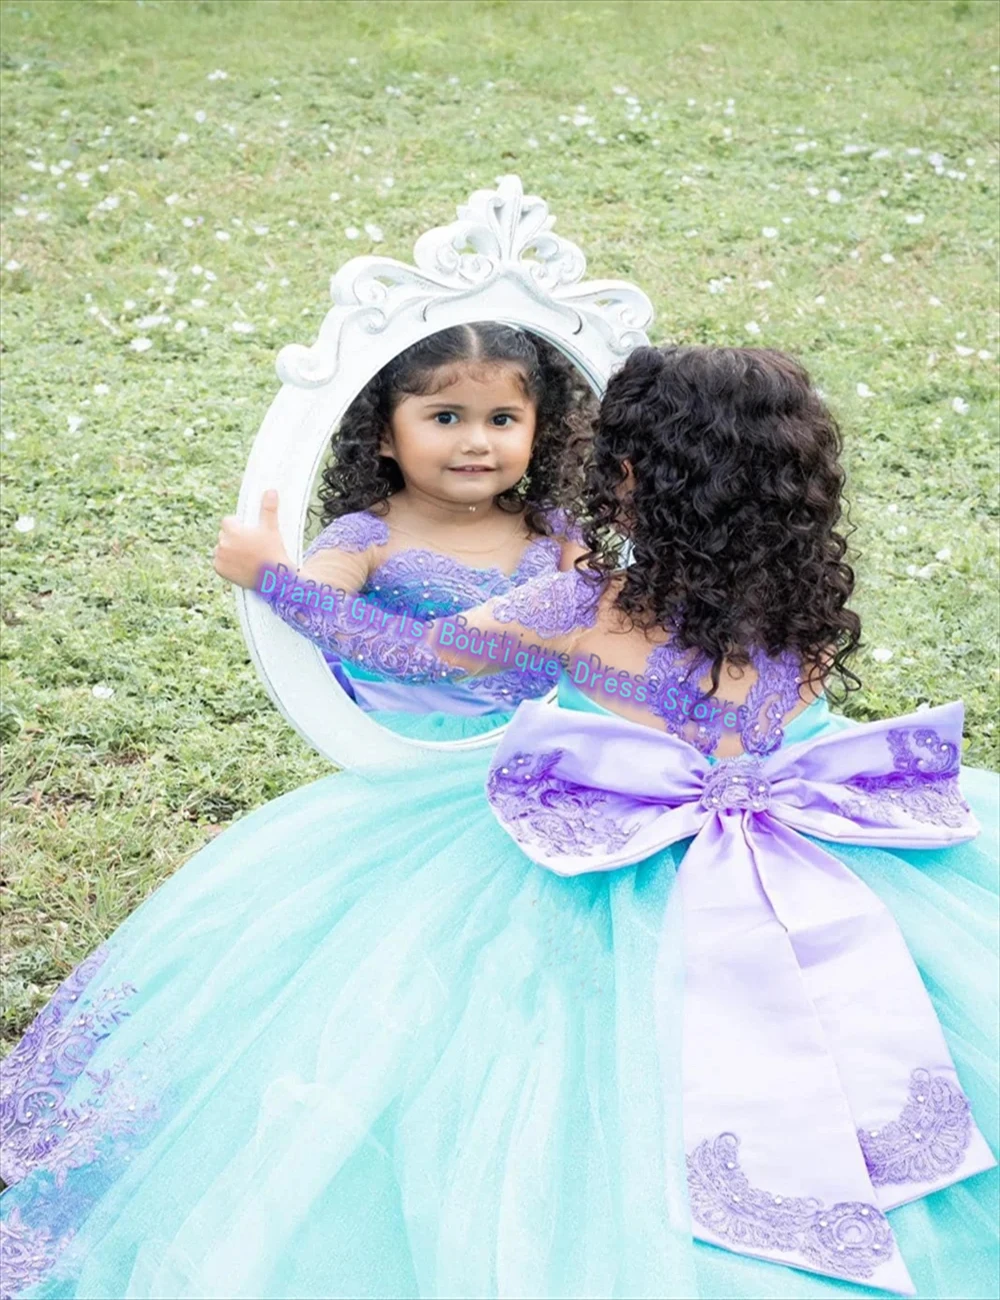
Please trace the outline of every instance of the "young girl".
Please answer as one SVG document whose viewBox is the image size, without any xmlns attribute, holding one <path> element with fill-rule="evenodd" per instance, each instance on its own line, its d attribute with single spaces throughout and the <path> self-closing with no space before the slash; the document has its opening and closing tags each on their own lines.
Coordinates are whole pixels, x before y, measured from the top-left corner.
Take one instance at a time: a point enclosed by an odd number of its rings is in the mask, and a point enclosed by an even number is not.
<svg viewBox="0 0 1000 1300">
<path fill-rule="evenodd" d="M 495 323 L 477 323 L 444 330 L 406 349 L 366 384 L 335 431 L 321 492 L 323 530 L 307 549 L 303 574 L 365 595 L 381 609 L 421 619 L 457 612 L 570 563 L 583 550 L 567 537 L 566 507 L 576 502 L 598 405 L 582 377 L 554 347 L 518 329 Z M 506 722 L 519 701 L 552 690 L 553 681 L 518 674 L 456 686 L 401 684 L 325 650 L 327 660 L 344 689 L 377 720 L 404 734 L 442 741 L 477 734 Z M 239 563 L 255 530 L 224 520 L 215 565 L 222 576 L 239 578 Z"/>
<path fill-rule="evenodd" d="M 996 1123 L 996 842 L 973 841 L 972 803 L 986 828 L 996 826 L 996 781 L 957 766 L 961 737 L 957 705 L 861 727 L 830 716 L 822 686 L 851 680 L 845 661 L 859 637 L 839 520 L 839 434 L 798 365 L 763 350 L 638 350 L 609 384 L 587 489 L 589 566 L 527 584 L 464 615 L 479 647 L 507 636 L 568 660 L 558 708 L 523 703 L 495 754 L 442 755 L 434 770 L 335 775 L 272 803 L 218 837 L 142 906 L 65 984 L 4 1068 L 7 1190 L 0 1203 L 14 1296 L 329 1297 L 804 1297 L 882 1293 L 984 1297 L 996 1294 L 996 1173 L 986 1140 Z M 419 682 L 479 674 L 483 655 L 390 625 L 375 631 L 336 613 L 303 621 L 310 634 Z M 631 535 L 634 563 L 622 573 L 603 539 L 615 527 Z M 597 671 L 573 687 L 578 662 Z"/>
</svg>

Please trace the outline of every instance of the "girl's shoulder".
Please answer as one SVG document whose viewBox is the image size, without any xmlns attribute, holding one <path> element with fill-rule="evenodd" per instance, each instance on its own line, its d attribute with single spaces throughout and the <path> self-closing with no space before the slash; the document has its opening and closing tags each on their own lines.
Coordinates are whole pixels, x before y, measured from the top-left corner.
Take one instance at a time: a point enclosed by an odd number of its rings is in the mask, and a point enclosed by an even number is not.
<svg viewBox="0 0 1000 1300">
<path fill-rule="evenodd" d="M 389 538 L 389 529 L 385 520 L 367 511 L 358 511 L 343 515 L 329 523 L 313 541 L 307 550 L 305 558 L 309 558 L 320 550 L 333 548 L 351 552 L 362 552 L 373 546 L 385 545 Z"/>
<path fill-rule="evenodd" d="M 550 506 L 542 509 L 541 515 L 550 530 L 549 535 L 559 539 L 581 544 L 583 540 L 582 528 L 579 524 L 567 510 L 561 507 Z"/>
</svg>

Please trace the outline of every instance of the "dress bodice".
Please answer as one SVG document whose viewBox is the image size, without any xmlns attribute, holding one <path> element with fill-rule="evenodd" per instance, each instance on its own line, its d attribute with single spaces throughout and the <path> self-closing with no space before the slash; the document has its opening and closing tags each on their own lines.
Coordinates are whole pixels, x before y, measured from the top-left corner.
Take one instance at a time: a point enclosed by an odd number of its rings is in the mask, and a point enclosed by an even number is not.
<svg viewBox="0 0 1000 1300">
<path fill-rule="evenodd" d="M 496 566 L 474 567 L 452 557 L 426 548 L 407 548 L 389 555 L 372 570 L 360 592 L 393 614 L 405 613 L 417 619 L 445 616 L 471 608 L 543 574 L 558 572 L 561 545 L 554 537 L 537 537 L 529 543 L 512 573 L 506 574 Z M 308 548 L 306 559 L 325 547 L 357 551 L 386 544 L 390 535 L 386 522 L 365 510 L 340 517 L 328 526 Z"/>
<path fill-rule="evenodd" d="M 473 567 L 453 557 L 425 548 L 407 548 L 390 554 L 372 569 L 359 594 L 392 614 L 406 614 L 417 620 L 445 617 L 470 609 L 544 575 L 558 574 L 562 546 L 556 537 L 536 537 L 526 546 L 515 569 L 508 575 L 496 566 Z M 359 704 L 371 710 L 453 710 L 472 715 L 512 709 L 523 699 L 547 694 L 555 684 L 550 677 L 513 670 L 451 686 L 409 686 L 383 682 L 382 677 L 325 650 L 323 654 L 337 678 Z M 385 520 L 365 510 L 344 515 L 329 524 L 307 549 L 306 559 L 327 547 L 356 552 L 387 544 L 391 535 Z M 580 535 L 562 511 L 549 511 L 549 524 L 566 536 Z"/>
</svg>

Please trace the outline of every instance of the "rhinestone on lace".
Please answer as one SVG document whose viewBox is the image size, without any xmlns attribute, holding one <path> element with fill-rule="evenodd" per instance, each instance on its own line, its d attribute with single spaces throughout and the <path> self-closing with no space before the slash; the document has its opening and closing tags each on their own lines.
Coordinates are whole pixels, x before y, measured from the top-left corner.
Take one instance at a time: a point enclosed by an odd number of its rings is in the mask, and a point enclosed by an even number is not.
<svg viewBox="0 0 1000 1300">
<path fill-rule="evenodd" d="M 880 1129 L 858 1130 L 859 1140 L 873 1186 L 913 1182 L 930 1182 L 955 1172 L 961 1164 L 971 1137 L 971 1117 L 969 1104 L 963 1093 L 944 1077 L 933 1077 L 927 1069 L 916 1069 L 911 1075 L 908 1099 L 897 1120 L 884 1124 Z"/>
<path fill-rule="evenodd" d="M 842 1277 L 867 1278 L 893 1253 L 893 1239 L 887 1219 L 876 1206 L 857 1202 L 839 1202 L 827 1208 L 820 1199 L 778 1196 L 753 1186 L 738 1165 L 739 1138 L 731 1133 L 722 1133 L 713 1139 L 702 1141 L 687 1158 L 688 1180 L 692 1217 L 698 1224 L 739 1250 L 788 1251 L 799 1253 L 820 1268 Z"/>
<path fill-rule="evenodd" d="M 761 761 L 755 754 L 742 754 L 719 762 L 707 776 L 699 805 L 710 811 L 720 812 L 742 810 L 762 812 L 770 805 L 770 784 L 764 775 Z"/>
</svg>

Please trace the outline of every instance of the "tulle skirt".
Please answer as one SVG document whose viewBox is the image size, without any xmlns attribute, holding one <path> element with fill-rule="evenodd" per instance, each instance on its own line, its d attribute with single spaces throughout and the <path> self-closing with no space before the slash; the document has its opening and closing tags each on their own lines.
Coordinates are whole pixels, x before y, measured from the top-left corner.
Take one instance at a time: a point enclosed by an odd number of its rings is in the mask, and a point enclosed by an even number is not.
<svg viewBox="0 0 1000 1300">
<path fill-rule="evenodd" d="M 679 962 L 655 964 L 681 844 L 629 869 L 563 879 L 536 868 L 500 829 L 483 797 L 490 751 L 443 755 L 427 772 L 400 768 L 371 777 L 337 773 L 274 801 L 229 828 L 173 875 L 66 981 L 4 1064 L 2 1177 L 13 1185 L 1 1196 L 4 1296 L 257 1300 L 389 1297 L 790 1298 L 872 1294 L 871 1290 L 693 1243 L 686 1203 L 678 1024 L 654 1026 L 654 973 L 681 1006 Z M 933 999 L 980 1130 L 997 1147 L 997 777 L 966 769 L 962 785 L 985 829 L 976 843 L 928 853 L 834 848 L 896 915 Z M 920 1297 L 997 1296 L 998 1176 L 994 1169 L 889 1214 Z"/>
</svg>

